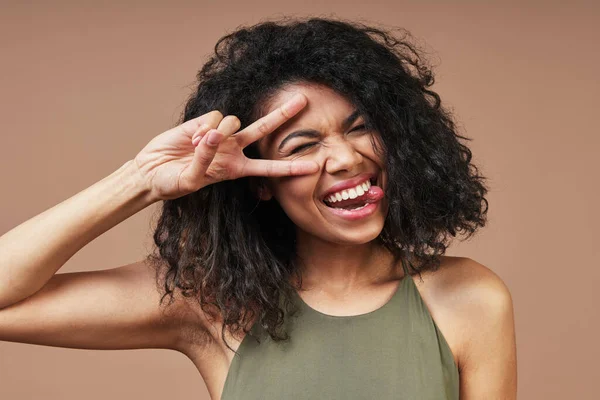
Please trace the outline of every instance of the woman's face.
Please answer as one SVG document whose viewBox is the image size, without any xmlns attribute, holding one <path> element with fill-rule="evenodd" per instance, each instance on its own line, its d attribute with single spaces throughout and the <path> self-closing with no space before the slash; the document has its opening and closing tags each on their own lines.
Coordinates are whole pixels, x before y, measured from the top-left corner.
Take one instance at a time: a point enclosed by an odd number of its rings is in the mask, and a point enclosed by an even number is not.
<svg viewBox="0 0 600 400">
<path fill-rule="evenodd" d="M 298 235 L 306 234 L 327 241 L 340 244 L 359 244 L 368 242 L 376 238 L 382 230 L 388 207 L 381 189 L 386 183 L 384 161 L 376 154 L 372 141 L 381 142 L 377 132 L 365 129 L 363 116 L 356 114 L 354 106 L 342 96 L 327 87 L 314 84 L 298 83 L 288 85 L 279 91 L 270 101 L 266 109 L 266 114 L 274 110 L 299 91 L 308 98 L 307 105 L 297 114 L 272 133 L 258 142 L 259 151 L 262 158 L 277 160 L 315 160 L 321 168 L 315 173 L 299 176 L 276 178 L 266 178 L 261 193 L 261 200 L 276 199 L 287 215 L 299 229 Z M 353 211 L 344 208 L 357 208 L 367 203 L 366 207 Z"/>
</svg>

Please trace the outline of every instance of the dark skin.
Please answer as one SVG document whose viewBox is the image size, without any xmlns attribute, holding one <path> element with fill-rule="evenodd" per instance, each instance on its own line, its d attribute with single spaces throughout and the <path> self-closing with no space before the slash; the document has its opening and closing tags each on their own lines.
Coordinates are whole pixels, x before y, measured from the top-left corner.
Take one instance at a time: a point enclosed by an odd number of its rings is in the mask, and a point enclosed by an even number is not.
<svg viewBox="0 0 600 400">
<path fill-rule="evenodd" d="M 392 271 L 381 271 L 380 266 L 391 263 L 391 256 L 374 242 L 382 230 L 387 210 L 386 200 L 382 200 L 373 214 L 359 220 L 349 221 L 333 214 L 322 200 L 322 194 L 333 185 L 366 172 L 375 174 L 380 185 L 385 186 L 386 177 L 383 161 L 375 152 L 370 140 L 378 137 L 376 132 L 364 129 L 364 118 L 359 115 L 345 127 L 342 123 L 356 110 L 351 104 L 328 88 L 315 85 L 298 84 L 285 87 L 270 102 L 267 113 L 277 108 L 296 93 L 301 93 L 309 99 L 306 107 L 272 134 L 258 142 L 262 158 L 279 161 L 313 161 L 319 165 L 319 170 L 314 173 L 296 177 L 268 178 L 261 192 L 262 199 L 267 200 L 274 197 L 297 227 L 297 253 L 304 262 L 303 279 L 310 287 L 334 299 L 346 299 L 375 284 L 390 280 L 396 273 Z M 288 135 L 300 129 L 311 129 L 318 133 L 316 137 L 295 137 L 280 145 Z"/>
<path fill-rule="evenodd" d="M 392 263 L 391 254 L 375 244 L 374 239 L 382 228 L 386 210 L 385 203 L 376 213 L 361 221 L 346 221 L 328 214 L 320 196 L 324 190 L 337 182 L 367 171 L 378 172 L 378 183 L 385 186 L 386 178 L 382 160 L 376 155 L 369 139 L 377 132 L 360 131 L 362 120 L 360 116 L 345 128 L 342 123 L 355 109 L 345 99 L 325 87 L 298 84 L 287 87 L 272 99 L 267 112 L 272 111 L 300 91 L 307 99 L 307 106 L 272 134 L 260 140 L 259 147 L 262 158 L 280 161 L 294 160 L 315 161 L 320 169 L 314 173 L 295 177 L 269 178 L 260 191 L 263 201 L 274 197 L 297 226 L 298 254 L 304 261 L 303 278 L 304 290 L 299 294 L 310 307 L 325 314 L 346 316 L 367 313 L 380 307 L 390 299 L 403 275 L 401 265 Z M 449 344 L 460 372 L 461 399 L 516 399 L 516 349 L 511 295 L 501 279 L 488 268 L 468 258 L 443 256 L 438 271 L 423 273 L 423 281 L 414 280 L 433 317 Z M 223 374 L 216 378 L 215 393 L 220 390 L 233 355 L 218 339 L 220 332 L 218 328 L 213 331 L 213 337 L 223 353 Z M 316 131 L 319 135 L 297 136 L 280 145 L 290 133 L 308 129 Z M 232 338 L 236 349 L 242 338 Z"/>
<path fill-rule="evenodd" d="M 310 307 L 330 315 L 358 315 L 378 309 L 389 300 L 403 276 L 402 267 L 391 263 L 391 256 L 373 243 L 382 228 L 386 210 L 384 201 L 376 212 L 359 221 L 346 221 L 329 214 L 319 195 L 331 185 L 365 171 L 377 172 L 378 184 L 385 186 L 386 178 L 382 160 L 377 157 L 368 138 L 377 133 L 360 131 L 360 117 L 344 128 L 342 123 L 354 110 L 346 100 L 325 88 L 297 85 L 281 92 L 269 106 L 270 113 L 242 131 L 237 117 L 213 111 L 157 136 L 136 156 L 135 163 L 127 164 L 101 188 L 102 183 L 59 206 L 0 237 L 0 249 L 11 257 L 9 276 L 18 281 L 19 292 L 0 291 L 0 340 L 75 348 L 103 349 L 167 348 L 181 352 L 191 359 L 203 378 L 212 398 L 219 399 L 234 354 L 221 342 L 221 321 L 211 321 L 194 300 L 183 300 L 180 296 L 169 308 L 162 308 L 153 270 L 142 261 L 115 268 L 96 271 L 54 274 L 61 264 L 92 239 L 138 210 L 160 199 L 178 197 L 216 181 L 244 176 L 263 176 L 268 180 L 261 195 L 265 199 L 275 196 L 298 228 L 298 252 L 305 261 L 303 298 Z M 469 258 L 442 256 L 439 270 L 423 273 L 423 281 L 414 278 L 416 285 L 433 318 L 449 344 L 460 372 L 461 399 L 516 399 L 516 350 L 512 299 L 507 287 L 493 271 Z M 278 145 L 288 133 L 307 127 L 319 132 L 318 137 L 292 139 L 280 150 Z M 261 138 L 260 147 L 264 160 L 247 160 L 242 153 L 243 147 Z M 39 231 L 53 230 L 53 241 L 32 242 Z M 225 332 L 228 341 L 235 350 L 242 339 Z M 39 263 L 34 265 L 21 254 L 36 253 Z M 121 188 L 115 196 L 103 198 L 114 186 Z M 212 145 L 205 140 L 216 131 L 217 143 Z M 302 94 L 281 106 L 294 91 Z M 315 143 L 293 154 L 293 149 L 310 143 Z M 142 189 L 130 197 L 122 197 L 138 187 Z M 77 232 L 65 227 L 77 224 Z M 32 252 L 23 251 L 31 242 Z M 63 221 L 64 229 L 54 221 Z M 85 216 L 75 221 L 73 215 Z"/>
</svg>

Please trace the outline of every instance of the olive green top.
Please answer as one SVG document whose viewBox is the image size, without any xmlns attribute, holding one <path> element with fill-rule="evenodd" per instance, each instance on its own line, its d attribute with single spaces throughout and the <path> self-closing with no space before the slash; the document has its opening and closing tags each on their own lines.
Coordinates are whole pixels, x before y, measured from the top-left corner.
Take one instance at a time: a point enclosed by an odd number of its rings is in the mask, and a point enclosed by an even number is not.
<svg viewBox="0 0 600 400">
<path fill-rule="evenodd" d="M 250 335 L 245 336 L 233 358 L 224 386 L 221 400 L 280 400 L 284 399 L 303 400 L 325 399 L 332 400 L 373 399 L 384 400 L 399 399 L 424 400 L 459 399 L 459 373 L 449 346 L 430 314 L 411 276 L 404 267 L 405 274 L 392 298 L 383 306 L 369 313 L 351 316 L 330 316 L 309 307 L 296 292 L 293 300 L 299 307 L 299 312 L 286 319 L 285 327 L 291 338 L 286 342 L 274 342 L 257 323 L 252 328 L 252 332 L 260 335 L 260 344 Z"/>
</svg>

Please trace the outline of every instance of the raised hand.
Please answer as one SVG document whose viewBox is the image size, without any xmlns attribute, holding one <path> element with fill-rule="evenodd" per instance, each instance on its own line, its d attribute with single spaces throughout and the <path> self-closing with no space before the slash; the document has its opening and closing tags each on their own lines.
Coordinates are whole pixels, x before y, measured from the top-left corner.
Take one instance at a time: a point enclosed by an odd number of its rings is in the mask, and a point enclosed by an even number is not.
<svg viewBox="0 0 600 400">
<path fill-rule="evenodd" d="M 237 132 L 240 127 L 240 120 L 232 114 L 224 117 L 219 111 L 215 110 L 166 131 L 152 139 L 134 158 L 133 166 L 138 169 L 153 198 L 157 200 L 174 199 L 195 191 L 215 182 L 249 176 L 259 176 L 276 177 L 307 174 L 316 172 L 319 168 L 317 162 L 295 160 L 287 161 L 250 159 L 244 155 L 243 148 L 269 134 L 286 121 L 298 113 L 308 102 L 303 94 L 297 94 L 280 107 L 256 121 L 241 131 Z"/>
</svg>

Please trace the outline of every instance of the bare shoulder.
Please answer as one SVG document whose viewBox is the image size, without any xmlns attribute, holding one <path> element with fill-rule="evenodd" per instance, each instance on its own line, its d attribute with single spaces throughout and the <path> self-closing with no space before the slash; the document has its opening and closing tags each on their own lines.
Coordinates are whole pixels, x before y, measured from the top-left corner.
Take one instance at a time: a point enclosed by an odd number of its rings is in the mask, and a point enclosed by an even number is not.
<svg viewBox="0 0 600 400">
<path fill-rule="evenodd" d="M 483 317 L 487 319 L 506 313 L 508 309 L 512 307 L 512 297 L 509 289 L 503 280 L 494 271 L 482 264 L 470 258 L 443 256 L 440 268 L 436 271 L 422 273 L 425 281 L 429 277 L 429 285 L 427 289 L 432 299 L 436 302 L 443 302 L 453 310 L 455 320 L 460 321 L 466 330 L 471 325 L 481 322 Z"/>
<path fill-rule="evenodd" d="M 464 368 L 469 359 L 473 361 L 473 351 L 474 343 L 482 343 L 486 341 L 492 341 L 499 335 L 514 336 L 512 296 L 506 284 L 494 271 L 482 264 L 470 258 L 464 257 L 442 256 L 439 269 L 435 271 L 427 271 L 422 273 L 423 280 L 414 279 L 431 311 L 432 315 L 448 339 L 460 369 Z"/>
<path fill-rule="evenodd" d="M 435 295 L 456 301 L 455 305 L 462 304 L 466 306 L 487 308 L 485 311 L 493 311 L 489 307 L 505 306 L 511 297 L 509 289 L 502 279 L 492 270 L 484 265 L 470 258 L 464 257 L 443 256 L 440 268 L 435 271 L 423 273 L 423 276 L 431 276 L 431 282 L 435 287 Z"/>
</svg>

